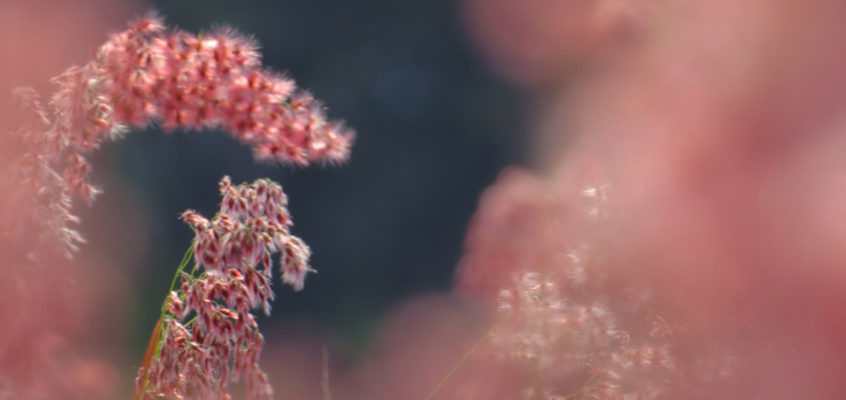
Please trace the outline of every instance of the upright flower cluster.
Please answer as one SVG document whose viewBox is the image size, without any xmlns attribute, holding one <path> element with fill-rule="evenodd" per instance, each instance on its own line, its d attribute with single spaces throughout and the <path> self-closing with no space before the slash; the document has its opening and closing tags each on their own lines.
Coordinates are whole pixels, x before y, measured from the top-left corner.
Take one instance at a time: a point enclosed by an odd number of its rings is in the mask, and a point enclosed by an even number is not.
<svg viewBox="0 0 846 400">
<path fill-rule="evenodd" d="M 15 187 L 16 195 L 0 208 L 16 209 L 19 202 L 37 200 L 41 206 L 36 215 L 22 215 L 22 221 L 3 221 L 0 233 L 13 237 L 20 224 L 39 224 L 40 229 L 59 241 L 68 257 L 83 240 L 70 226 L 78 221 L 71 211 L 71 195 L 75 193 L 90 203 L 99 191 L 86 179 L 91 169 L 83 154 L 99 147 L 104 140 L 116 138 L 130 127 L 144 127 L 155 121 L 170 129 L 223 128 L 240 141 L 251 146 L 257 159 L 304 165 L 314 162 L 338 162 L 346 160 L 354 134 L 339 122 L 327 121 L 322 104 L 306 93 L 297 91 L 293 81 L 262 68 L 256 43 L 226 28 L 198 35 L 178 30 L 166 31 L 160 19 L 152 15 L 131 24 L 126 30 L 112 35 L 98 50 L 94 59 L 82 67 L 71 67 L 53 80 L 60 87 L 44 108 L 33 90 L 21 90 L 27 110 L 32 114 L 31 122 L 20 130 L 0 136 L 0 144 L 21 149 L 9 167 L 19 173 L 3 185 Z"/>
<path fill-rule="evenodd" d="M 193 249 L 195 266 L 191 273 L 178 271 L 181 284 L 171 292 L 166 300 L 162 318 L 151 342 L 150 353 L 137 378 L 135 398 L 230 399 L 228 386 L 231 381 L 245 379 L 248 399 L 272 399 L 272 389 L 258 363 L 263 340 L 252 311 L 258 309 L 270 314 L 270 301 L 275 297 L 271 287 L 273 254 L 279 252 L 282 280 L 299 290 L 303 287 L 310 251 L 300 239 L 290 234 L 291 221 L 287 211 L 287 199 L 280 186 L 270 180 L 258 180 L 251 184 L 232 185 L 227 176 L 219 183 L 222 199 L 219 215 L 210 220 L 188 209 L 182 217 L 195 231 Z"/>
</svg>

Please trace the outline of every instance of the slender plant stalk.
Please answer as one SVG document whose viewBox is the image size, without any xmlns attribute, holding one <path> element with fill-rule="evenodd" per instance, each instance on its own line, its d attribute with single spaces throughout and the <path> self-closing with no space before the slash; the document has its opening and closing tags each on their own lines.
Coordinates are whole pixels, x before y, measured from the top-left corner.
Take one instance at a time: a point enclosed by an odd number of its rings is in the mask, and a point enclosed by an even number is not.
<svg viewBox="0 0 846 400">
<path fill-rule="evenodd" d="M 329 352 L 327 346 L 324 345 L 322 349 L 322 359 L 323 363 L 322 380 L 322 388 L 323 400 L 332 400 L 331 392 L 329 384 L 330 377 L 329 364 Z"/>
<path fill-rule="evenodd" d="M 493 332 L 493 328 L 486 332 L 466 354 L 454 365 L 448 373 L 444 376 L 427 396 L 424 400 L 431 400 L 433 397 L 442 387 L 449 379 L 460 367 L 465 362 L 469 359 L 469 358 L 480 346 L 491 334 Z"/>
<path fill-rule="evenodd" d="M 155 344 L 159 343 L 159 338 L 161 334 L 162 321 L 160 317 L 155 326 L 149 341 L 141 367 L 140 375 L 144 377 L 144 383 L 141 385 L 136 385 L 133 395 L 133 400 L 139 400 L 146 389 L 148 383 L 147 372 L 154 353 L 159 347 Z"/>
<path fill-rule="evenodd" d="M 574 399 L 575 397 L 586 392 L 593 387 L 594 382 L 597 378 L 596 374 L 590 376 L 590 378 L 584 383 L 582 387 L 571 393 L 563 397 L 564 400 Z"/>
<path fill-rule="evenodd" d="M 149 341 L 141 367 L 140 376 L 143 376 L 144 382 L 140 385 L 136 385 L 133 395 L 133 400 L 140 400 L 148 385 L 147 371 L 151 362 L 154 358 L 159 356 L 162 341 L 164 337 L 162 332 L 163 320 L 167 311 L 168 301 L 167 295 L 162 305 L 160 314 Z M 168 293 L 172 292 L 179 278 L 193 257 L 194 249 L 193 243 L 191 243 L 185 253 L 173 277 Z"/>
</svg>

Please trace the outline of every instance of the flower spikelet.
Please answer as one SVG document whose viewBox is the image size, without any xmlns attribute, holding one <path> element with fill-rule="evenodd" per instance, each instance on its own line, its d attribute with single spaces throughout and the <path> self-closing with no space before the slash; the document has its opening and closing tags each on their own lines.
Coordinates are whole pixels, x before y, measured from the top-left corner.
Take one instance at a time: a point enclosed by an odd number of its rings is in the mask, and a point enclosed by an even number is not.
<svg viewBox="0 0 846 400">
<path fill-rule="evenodd" d="M 271 287 L 274 253 L 280 253 L 282 280 L 299 290 L 303 287 L 310 252 L 304 242 L 290 234 L 291 220 L 287 211 L 287 198 L 279 185 L 265 178 L 250 184 L 233 185 L 227 176 L 219 182 L 222 199 L 219 214 L 210 220 L 191 210 L 185 211 L 181 217 L 195 232 L 193 247 L 195 268 L 192 273 L 181 273 L 179 286 L 172 291 L 165 302 L 158 353 L 147 366 L 142 367 L 137 380 L 136 397 L 145 398 L 212 399 L 229 399 L 228 383 L 244 378 L 248 399 L 272 399 L 272 389 L 258 364 L 263 341 L 253 311 L 260 309 L 266 314 L 270 314 L 270 301 L 275 297 Z"/>
</svg>

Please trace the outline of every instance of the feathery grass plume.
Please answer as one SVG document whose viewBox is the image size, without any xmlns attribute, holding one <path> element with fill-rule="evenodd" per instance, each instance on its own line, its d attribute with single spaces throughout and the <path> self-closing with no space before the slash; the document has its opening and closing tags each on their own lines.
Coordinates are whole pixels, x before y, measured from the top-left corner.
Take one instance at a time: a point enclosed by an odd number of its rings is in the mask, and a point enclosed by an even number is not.
<svg viewBox="0 0 846 400">
<path fill-rule="evenodd" d="M 256 43 L 230 29 L 220 29 L 198 35 L 179 30 L 166 30 L 160 18 L 152 14 L 129 25 L 126 30 L 114 34 L 97 50 L 95 58 L 82 67 L 73 66 L 52 80 L 59 86 L 46 105 L 42 105 L 36 92 L 30 89 L 19 90 L 31 122 L 16 132 L 5 133 L 1 143 L 22 148 L 8 166 L 19 173 L 1 184 L 5 187 L 14 187 L 16 195 L 0 207 L 14 209 L 17 202 L 37 200 L 40 206 L 35 215 L 20 215 L 20 221 L 2 221 L 1 234 L 14 237 L 20 225 L 35 224 L 43 231 L 49 248 L 58 245 L 69 258 L 84 240 L 71 226 L 79 221 L 71 212 L 71 195 L 76 194 L 90 204 L 100 191 L 87 180 L 90 169 L 84 154 L 99 147 L 103 141 L 116 139 L 130 127 L 141 128 L 158 121 L 166 129 L 223 128 L 240 141 L 252 147 L 256 159 L 304 165 L 314 162 L 333 163 L 345 161 L 355 134 L 341 123 L 327 120 L 323 105 L 306 92 L 298 91 L 293 81 L 262 67 Z"/>
<path fill-rule="evenodd" d="M 272 254 L 279 253 L 282 280 L 299 290 L 303 287 L 305 275 L 308 271 L 309 248 L 289 231 L 291 221 L 287 211 L 287 198 L 279 185 L 263 178 L 251 184 L 232 185 L 228 176 L 219 182 L 222 199 L 219 214 L 210 220 L 189 209 L 181 217 L 196 232 L 193 244 L 177 272 L 136 382 L 135 399 L 169 398 L 176 399 L 230 399 L 228 385 L 233 381 L 245 379 L 248 399 L 272 399 L 272 389 L 258 362 L 263 342 L 253 310 L 261 309 L 268 316 L 274 294 L 271 288 L 272 274 Z M 195 267 L 189 272 L 184 269 L 192 259 Z"/>
</svg>

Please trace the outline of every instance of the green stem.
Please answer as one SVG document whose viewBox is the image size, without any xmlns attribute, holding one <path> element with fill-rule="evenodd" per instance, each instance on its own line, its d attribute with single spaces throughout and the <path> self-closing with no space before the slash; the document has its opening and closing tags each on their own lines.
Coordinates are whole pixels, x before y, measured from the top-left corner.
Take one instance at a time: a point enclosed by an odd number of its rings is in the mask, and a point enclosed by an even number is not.
<svg viewBox="0 0 846 400">
<path fill-rule="evenodd" d="M 147 371 L 152 360 L 158 358 L 163 344 L 164 337 L 163 326 L 164 318 L 167 312 L 168 298 L 169 294 L 173 291 L 176 286 L 177 281 L 193 257 L 194 249 L 193 241 L 186 251 L 172 279 L 171 284 L 161 308 L 160 314 L 149 342 L 147 350 L 142 364 L 140 373 L 143 378 L 143 383 L 133 392 L 133 399 L 140 399 L 146 391 L 149 384 L 149 379 L 147 375 Z"/>
<path fill-rule="evenodd" d="M 194 251 L 193 241 L 189 246 L 184 255 L 172 279 L 172 281 L 163 303 L 159 319 L 159 323 L 163 322 L 164 318 L 167 313 L 167 308 L 169 295 L 175 288 L 180 276 L 184 273 L 184 270 L 190 262 L 193 257 Z M 159 357 L 161 348 L 164 340 L 164 332 L 160 332 L 160 337 L 158 338 L 156 346 L 153 353 L 155 358 Z"/>
<path fill-rule="evenodd" d="M 174 275 L 169 289 L 167 293 L 168 296 L 174 289 L 177 281 L 181 274 L 187 266 L 194 254 L 194 247 L 193 241 L 186 251 Z M 163 315 L 166 310 L 167 300 L 165 300 L 162 313 Z M 196 266 L 194 269 L 196 270 Z"/>
</svg>

